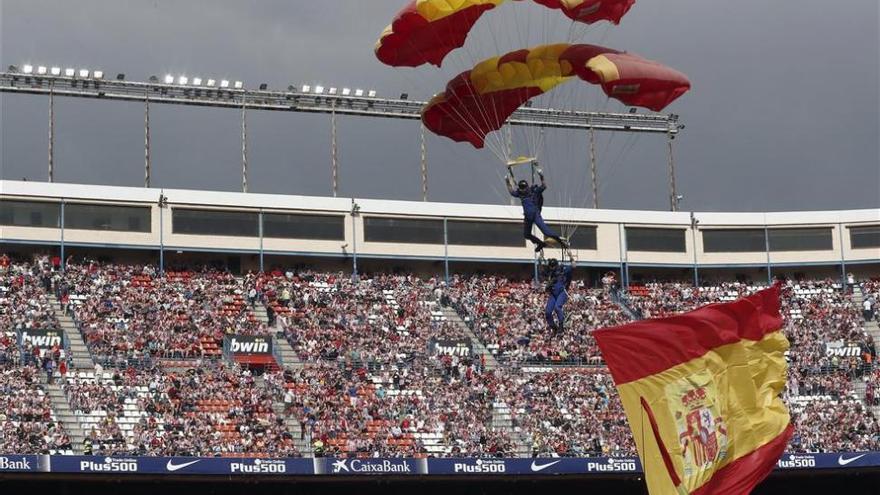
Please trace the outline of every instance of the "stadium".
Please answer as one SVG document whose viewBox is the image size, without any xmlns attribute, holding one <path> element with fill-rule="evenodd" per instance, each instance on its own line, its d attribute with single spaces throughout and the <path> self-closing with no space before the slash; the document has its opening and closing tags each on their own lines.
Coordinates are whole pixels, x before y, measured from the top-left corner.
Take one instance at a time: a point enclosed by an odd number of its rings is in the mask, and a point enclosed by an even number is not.
<svg viewBox="0 0 880 495">
<path fill-rule="evenodd" d="M 723 211 L 711 199 L 681 212 L 687 188 L 727 188 L 681 180 L 674 167 L 687 160 L 689 113 L 663 113 L 691 84 L 669 68 L 640 83 L 670 91 L 659 110 L 629 85 L 623 90 L 602 86 L 608 96 L 626 103 L 625 109 L 538 97 L 533 107 L 503 83 L 491 99 L 477 82 L 450 81 L 445 92 L 423 101 L 407 93 L 386 99 L 374 91 L 301 83 L 277 90 L 236 81 L 172 75 L 137 78 L 11 59 L 25 50 L 4 48 L 0 92 L 4 121 L 0 183 L 0 489 L 5 493 L 43 492 L 366 493 L 531 493 L 542 491 L 657 495 L 655 479 L 664 462 L 679 493 L 826 493 L 880 493 L 880 367 L 876 365 L 880 314 L 880 183 L 873 198 L 840 199 L 841 209 L 813 209 L 808 201 L 776 209 L 756 191 L 742 191 L 743 208 Z M 684 326 L 713 308 L 731 308 L 776 293 L 776 333 L 786 346 L 774 351 L 780 368 L 754 353 L 744 362 L 761 404 L 736 407 L 757 412 L 745 432 L 709 405 L 668 433 L 660 429 L 650 408 L 634 423 L 625 375 L 673 352 L 635 345 L 614 357 L 609 337 L 646 325 Z M 293 171 L 297 181 L 330 176 L 330 189 L 306 193 L 260 182 L 253 114 L 274 114 L 329 123 L 330 156 L 309 150 L 309 131 L 295 137 L 297 155 L 331 165 Z M 55 128 L 67 100 L 91 108 L 137 106 L 134 166 L 101 165 L 82 179 L 62 167 L 95 146 L 113 148 L 113 143 Z M 217 187 L 211 163 L 199 163 L 187 180 L 176 181 L 179 160 L 153 140 L 169 125 L 181 134 L 193 130 L 169 117 L 195 108 L 235 122 L 235 134 L 190 148 L 234 147 L 234 171 Z M 421 133 L 382 144 L 390 161 L 403 153 L 420 154 L 417 167 L 401 164 L 384 176 L 346 181 L 345 173 L 359 161 L 341 150 L 337 117 L 400 130 L 421 126 Z M 554 57 L 564 77 L 594 83 L 592 74 L 564 73 L 567 64 L 626 72 L 636 56 L 588 45 L 547 46 L 503 56 L 492 63 Z M 658 207 L 618 208 L 628 200 L 600 181 L 634 154 L 663 162 Z M 751 485 L 691 485 L 688 465 L 734 465 L 725 456 L 764 449 L 763 442 L 779 445 Z M 375 55 L 384 65 L 403 66 L 415 57 L 439 66 L 436 54 L 395 48 L 405 34 L 406 7 L 379 40 Z M 480 175 L 428 192 L 456 168 L 486 165 L 510 189 L 476 202 L 463 191 L 479 182 Z M 45 152 L 28 159 L 34 126 L 19 111 L 48 102 L 48 177 L 42 180 L 45 168 Z M 782 404 L 787 435 L 762 433 L 777 404 Z M 504 5 L 485 29 L 497 29 L 519 6 Z M 637 136 L 658 136 L 664 146 L 638 151 Z M 617 24 L 635 2 L 609 2 L 628 5 L 602 19 Z M 546 149 L 575 135 L 583 147 Z M 457 107 L 474 101 L 483 106 L 463 119 Z M 703 413 L 716 430 L 690 430 Z M 554 7 L 578 23 L 592 23 L 566 7 Z M 137 171 L 137 180 L 118 179 L 116 167 Z M 739 387 L 726 374 L 718 395 Z M 663 438 L 676 440 L 669 452 L 683 460 L 669 461 Z M 664 379 L 659 366 L 639 379 Z M 710 359 L 734 359 L 715 346 Z M 657 455 L 646 450 L 653 430 Z M 402 176 L 418 169 L 418 183 Z M 284 146 L 286 136 L 262 149 Z"/>
</svg>

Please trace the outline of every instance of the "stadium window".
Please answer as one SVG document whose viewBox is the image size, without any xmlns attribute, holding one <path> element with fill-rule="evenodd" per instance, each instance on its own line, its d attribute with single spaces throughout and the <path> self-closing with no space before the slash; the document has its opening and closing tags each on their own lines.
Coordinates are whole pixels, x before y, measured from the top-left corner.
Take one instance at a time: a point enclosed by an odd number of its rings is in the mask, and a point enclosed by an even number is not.
<svg viewBox="0 0 880 495">
<path fill-rule="evenodd" d="M 151 220 L 150 207 L 140 207 L 109 205 L 79 204 L 65 204 L 64 220 L 65 228 L 74 229 L 149 233 L 151 229 Z"/>
<path fill-rule="evenodd" d="M 871 225 L 873 226 L 853 227 L 849 227 L 851 244 L 852 249 L 880 248 L 880 225 Z"/>
<path fill-rule="evenodd" d="M 818 228 L 775 228 L 769 229 L 769 246 L 771 252 L 800 251 L 820 251 L 833 249 L 833 236 L 831 227 L 822 227 Z"/>
<path fill-rule="evenodd" d="M 344 216 L 264 213 L 263 218 L 263 236 L 269 238 L 327 240 L 344 240 Z"/>
<path fill-rule="evenodd" d="M 686 253 L 685 229 L 626 227 L 626 233 L 627 245 L 628 251 L 662 252 L 681 253 Z"/>
<path fill-rule="evenodd" d="M 765 233 L 763 229 L 709 229 L 701 231 L 703 242 L 703 246 L 704 252 L 711 253 L 733 253 L 756 252 L 765 252 L 766 248 L 766 244 Z"/>
<path fill-rule="evenodd" d="M 378 217 L 364 217 L 365 242 L 405 243 L 416 244 L 444 244 L 443 220 L 413 219 Z"/>
<path fill-rule="evenodd" d="M 0 203 L 0 225 L 23 227 L 56 228 L 60 227 L 60 203 L 49 202 L 19 201 L 2 200 Z"/>
<path fill-rule="evenodd" d="M 172 231 L 176 234 L 201 235 L 213 235 L 239 237 L 258 237 L 259 226 L 258 221 L 258 213 L 254 212 L 221 211 L 211 210 L 179 209 L 175 207 L 172 211 Z"/>
<path fill-rule="evenodd" d="M 452 220 L 447 222 L 448 238 L 449 244 L 456 245 L 481 246 L 512 247 L 524 247 L 526 242 L 523 236 L 522 223 L 492 222 L 484 222 Z"/>
<path fill-rule="evenodd" d="M 570 245 L 573 249 L 584 250 L 597 250 L 597 227 L 592 225 L 552 224 L 551 228 L 562 235 L 568 235 Z"/>
</svg>

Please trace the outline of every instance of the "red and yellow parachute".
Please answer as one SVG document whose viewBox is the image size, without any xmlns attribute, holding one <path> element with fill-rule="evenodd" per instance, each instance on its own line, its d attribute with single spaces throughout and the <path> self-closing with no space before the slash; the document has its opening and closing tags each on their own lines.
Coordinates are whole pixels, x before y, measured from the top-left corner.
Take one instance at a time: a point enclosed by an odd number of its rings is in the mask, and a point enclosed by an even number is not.
<svg viewBox="0 0 880 495">
<path fill-rule="evenodd" d="M 460 74 L 447 84 L 446 91 L 436 96 L 427 104 L 422 113 L 422 120 L 426 127 L 436 134 L 461 142 L 469 142 L 477 148 L 482 148 L 487 134 L 501 128 L 513 112 L 531 98 L 545 93 L 574 77 L 601 86 L 607 95 L 629 105 L 660 111 L 691 88 L 688 78 L 680 72 L 639 56 L 595 45 L 581 44 L 551 44 L 516 51 L 483 61 L 470 70 Z"/>
<path fill-rule="evenodd" d="M 463 46 L 471 29 L 484 13 L 502 4 L 506 0 L 413 0 L 397 14 L 392 23 L 383 31 L 375 48 L 376 58 L 388 65 L 398 67 L 415 67 L 427 63 L 439 66 L 448 53 Z M 590 24 L 603 20 L 618 24 L 636 0 L 532 0 L 549 8 L 560 10 L 568 17 L 577 22 Z"/>
</svg>

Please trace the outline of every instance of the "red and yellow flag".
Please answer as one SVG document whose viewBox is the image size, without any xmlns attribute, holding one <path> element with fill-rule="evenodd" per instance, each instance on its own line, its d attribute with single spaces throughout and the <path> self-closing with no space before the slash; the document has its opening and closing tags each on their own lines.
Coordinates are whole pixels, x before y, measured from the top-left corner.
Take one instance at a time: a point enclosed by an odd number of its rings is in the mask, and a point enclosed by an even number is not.
<svg viewBox="0 0 880 495">
<path fill-rule="evenodd" d="M 789 344 L 781 330 L 779 287 L 775 286 L 735 302 L 710 305 L 679 316 L 638 322 L 593 332 L 617 386 L 644 468 L 649 492 L 653 495 L 680 494 L 747 494 L 772 471 L 787 445 L 793 430 L 787 408 L 780 396 L 786 380 L 786 362 L 784 356 Z"/>
</svg>

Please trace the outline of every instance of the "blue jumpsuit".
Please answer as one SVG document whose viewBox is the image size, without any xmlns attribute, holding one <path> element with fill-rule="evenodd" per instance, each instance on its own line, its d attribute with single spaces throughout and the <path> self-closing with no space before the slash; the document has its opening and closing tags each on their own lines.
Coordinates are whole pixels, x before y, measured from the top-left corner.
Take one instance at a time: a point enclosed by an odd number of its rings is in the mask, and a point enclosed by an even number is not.
<svg viewBox="0 0 880 495">
<path fill-rule="evenodd" d="M 533 185 L 523 193 L 518 190 L 511 191 L 511 195 L 520 199 L 523 208 L 524 220 L 524 237 L 537 245 L 543 246 L 544 242 L 532 234 L 533 226 L 537 225 L 538 229 L 547 237 L 559 240 L 559 236 L 550 229 L 545 223 L 540 212 L 543 206 L 543 193 L 547 187 L 543 185 Z"/>
<path fill-rule="evenodd" d="M 563 267 L 558 267 L 549 274 L 548 280 L 548 284 L 552 284 L 549 289 L 549 296 L 545 310 L 545 317 L 550 329 L 558 330 L 562 328 L 565 320 L 564 311 L 564 306 L 568 299 L 568 295 L 567 290 L 572 280 L 573 274 L 573 269 L 570 265 Z M 554 321 L 554 313 L 556 317 L 556 321 Z"/>
</svg>

